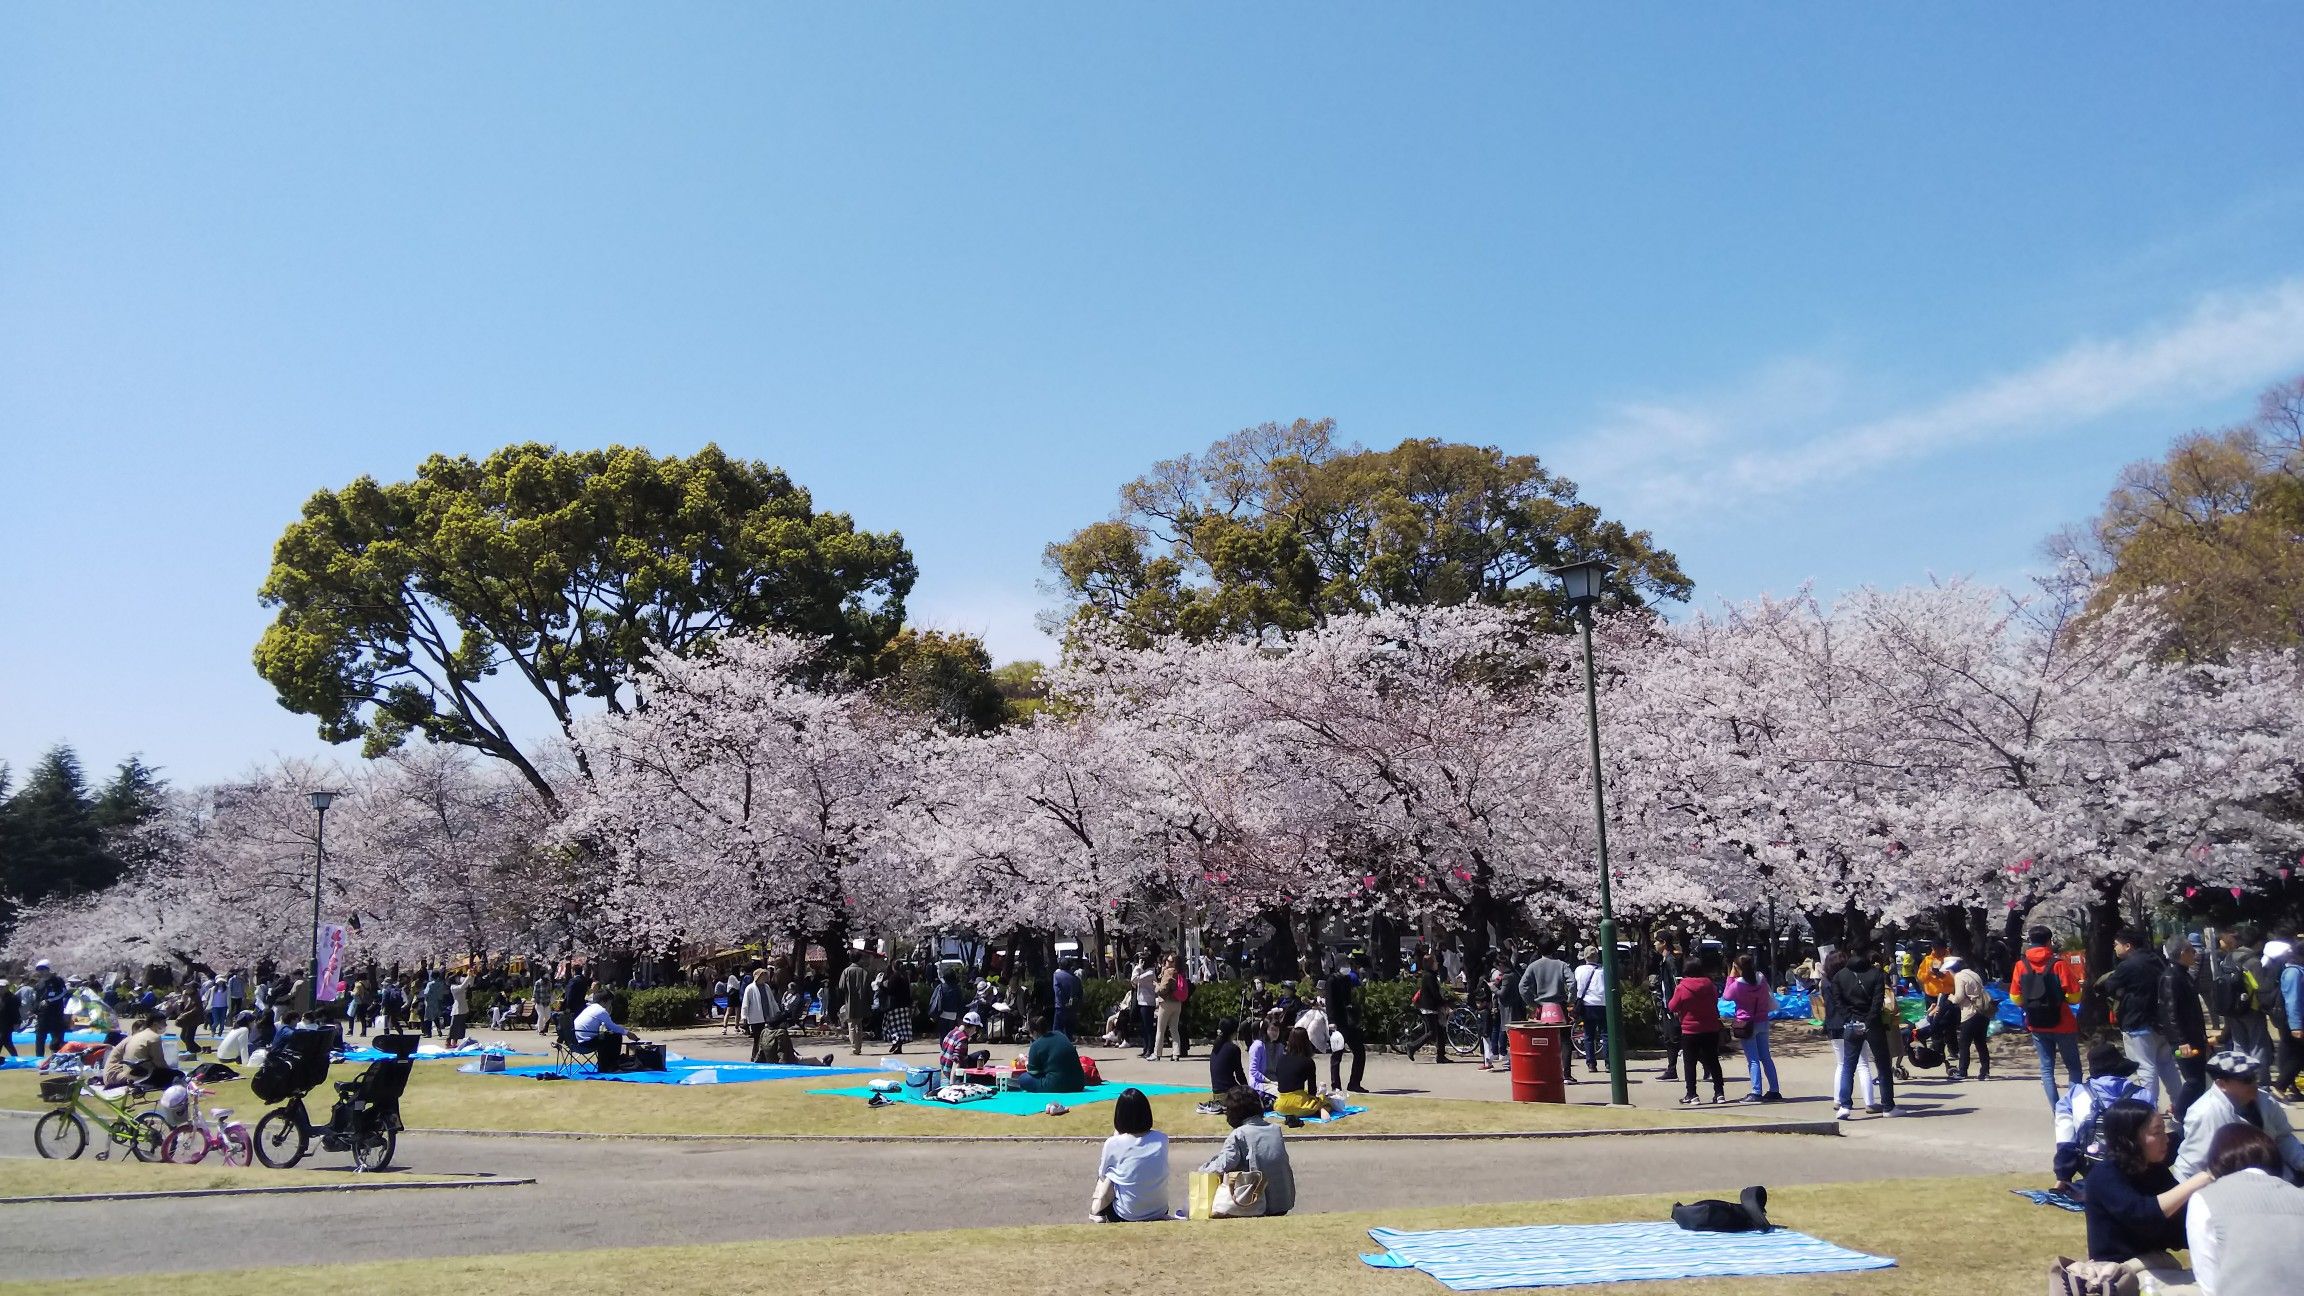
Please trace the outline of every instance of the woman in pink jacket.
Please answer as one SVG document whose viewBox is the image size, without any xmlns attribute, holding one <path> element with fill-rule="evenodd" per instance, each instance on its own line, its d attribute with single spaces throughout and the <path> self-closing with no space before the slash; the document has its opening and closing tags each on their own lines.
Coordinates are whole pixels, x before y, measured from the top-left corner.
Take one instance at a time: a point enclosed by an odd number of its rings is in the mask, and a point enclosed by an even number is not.
<svg viewBox="0 0 2304 1296">
<path fill-rule="evenodd" d="M 1711 1082 L 1713 1104 L 1725 1103 L 1724 1082 L 1720 1060 L 1721 1023 L 1718 1006 L 1720 987 L 1716 978 L 1720 965 L 1718 952 L 1706 949 L 1695 960 L 1691 975 L 1684 976 L 1677 984 L 1665 1008 L 1680 1024 L 1686 1073 L 1686 1093 L 1679 1105 L 1692 1106 L 1701 1104 L 1697 1094 L 1697 1071 L 1700 1064 Z"/>
</svg>

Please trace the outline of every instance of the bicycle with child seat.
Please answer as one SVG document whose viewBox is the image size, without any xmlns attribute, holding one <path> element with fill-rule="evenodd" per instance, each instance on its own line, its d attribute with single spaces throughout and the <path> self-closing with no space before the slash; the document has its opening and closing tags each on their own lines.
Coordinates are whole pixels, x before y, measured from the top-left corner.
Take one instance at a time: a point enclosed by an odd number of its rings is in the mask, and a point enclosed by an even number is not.
<svg viewBox="0 0 2304 1296">
<path fill-rule="evenodd" d="M 232 1119 L 232 1109 L 221 1107 L 202 1112 L 201 1101 L 213 1095 L 212 1090 L 188 1079 L 189 1105 L 186 1121 L 169 1132 L 162 1148 L 162 1156 L 168 1162 L 187 1165 L 198 1164 L 211 1152 L 220 1152 L 226 1165 L 246 1168 L 254 1162 L 253 1138 L 246 1126 Z"/>
<path fill-rule="evenodd" d="M 97 1130 L 105 1139 L 95 1158 L 106 1161 L 115 1147 L 123 1147 L 137 1161 L 158 1161 L 172 1127 L 157 1109 L 136 1110 L 137 1105 L 150 1102 L 150 1091 L 144 1086 L 128 1085 L 116 1096 L 107 1094 L 96 1085 L 100 1075 L 92 1071 L 84 1076 L 49 1076 L 40 1083 L 40 1098 L 54 1106 L 34 1123 L 34 1146 L 42 1158 L 72 1160 L 83 1155 Z"/>
<path fill-rule="evenodd" d="M 402 1034 L 373 1037 L 372 1045 L 386 1055 L 353 1080 L 334 1084 L 338 1097 L 325 1124 L 315 1124 L 305 1106 L 305 1096 L 327 1080 L 328 1054 L 324 1046 L 315 1048 L 311 1057 L 296 1056 L 275 1068 L 271 1057 L 251 1084 L 258 1097 L 268 1101 L 285 1095 L 285 1101 L 261 1117 L 253 1132 L 255 1157 L 270 1169 L 291 1169 L 306 1156 L 315 1137 L 328 1151 L 350 1151 L 356 1170 L 377 1171 L 388 1167 L 396 1151 L 397 1135 L 401 1130 L 400 1101 L 412 1064 L 418 1037 Z"/>
</svg>

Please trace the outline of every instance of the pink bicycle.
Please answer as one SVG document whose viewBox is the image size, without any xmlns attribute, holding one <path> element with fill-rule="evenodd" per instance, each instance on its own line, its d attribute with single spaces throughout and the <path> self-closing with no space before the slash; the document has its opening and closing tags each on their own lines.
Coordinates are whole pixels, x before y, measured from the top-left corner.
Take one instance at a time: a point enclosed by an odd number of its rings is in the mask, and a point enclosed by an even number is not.
<svg viewBox="0 0 2304 1296">
<path fill-rule="evenodd" d="M 200 1102 L 213 1092 L 197 1083 L 186 1081 L 190 1097 L 187 1121 L 168 1133 L 161 1150 L 162 1158 L 171 1163 L 188 1165 L 200 1163 L 211 1151 L 221 1150 L 225 1164 L 235 1167 L 247 1167 L 253 1162 L 253 1142 L 247 1127 L 231 1119 L 232 1108 L 219 1108 L 203 1113 Z"/>
</svg>

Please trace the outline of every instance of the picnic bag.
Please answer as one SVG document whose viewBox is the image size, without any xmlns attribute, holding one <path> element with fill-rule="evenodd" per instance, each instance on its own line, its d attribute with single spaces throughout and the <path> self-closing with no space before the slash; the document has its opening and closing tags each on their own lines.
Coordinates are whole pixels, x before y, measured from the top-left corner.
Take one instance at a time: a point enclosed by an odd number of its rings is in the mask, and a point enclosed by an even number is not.
<svg viewBox="0 0 2304 1296">
<path fill-rule="evenodd" d="M 1722 1232 L 1770 1231 L 1773 1227 L 1766 1217 L 1767 1189 L 1756 1184 L 1743 1190 L 1737 1203 L 1712 1198 L 1685 1204 L 1675 1203 L 1671 1211 L 1672 1221 L 1685 1231 Z"/>
<path fill-rule="evenodd" d="M 1265 1176 L 1254 1169 L 1221 1173 L 1215 1192 L 1211 1211 L 1214 1218 L 1244 1218 L 1262 1216 L 1265 1212 Z"/>
<path fill-rule="evenodd" d="M 2051 1266 L 2048 1282 L 2048 1296 L 2137 1296 L 2139 1285 L 2136 1278 L 2121 1263 L 2089 1260 L 2077 1261 L 2059 1257 Z"/>
<path fill-rule="evenodd" d="M 1188 1176 L 1188 1195 L 1187 1218 L 1191 1220 L 1205 1220 L 1215 1218 L 1215 1203 L 1217 1191 L 1224 1176 L 1213 1172 L 1193 1171 Z"/>
<path fill-rule="evenodd" d="M 1092 1086 L 1103 1084 L 1096 1062 L 1093 1058 L 1083 1055 L 1079 1059 L 1085 1084 Z"/>
</svg>

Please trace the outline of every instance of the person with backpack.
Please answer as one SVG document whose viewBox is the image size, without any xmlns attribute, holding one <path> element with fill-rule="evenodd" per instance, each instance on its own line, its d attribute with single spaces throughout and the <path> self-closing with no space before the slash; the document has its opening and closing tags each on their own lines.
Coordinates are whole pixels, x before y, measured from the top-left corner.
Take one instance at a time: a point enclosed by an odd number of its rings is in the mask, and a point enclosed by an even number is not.
<svg viewBox="0 0 2304 1296">
<path fill-rule="evenodd" d="M 2056 1192 L 2070 1194 L 2074 1182 L 2083 1178 L 2091 1164 L 2104 1156 L 2101 1134 L 2101 1117 L 2114 1103 L 2141 1099 L 2145 1089 L 2134 1078 L 2139 1066 L 2111 1043 L 2096 1045 L 2089 1054 L 2089 1081 L 2068 1088 L 2055 1107 L 2055 1150 L 2052 1161 Z"/>
<path fill-rule="evenodd" d="M 2098 988 L 2111 998 L 2126 1054 L 2138 1063 L 2152 1093 L 2148 1101 L 2173 1104 L 2182 1087 L 2182 1078 L 2176 1066 L 2173 1042 L 2161 1033 L 2162 1010 L 2161 1003 L 2162 975 L 2167 965 L 2147 933 L 2136 927 L 2123 927 L 2113 937 L 2117 965 L 2098 980 Z"/>
<path fill-rule="evenodd" d="M 2019 1006 L 2039 1060 L 2041 1082 L 2052 1109 L 2058 1101 L 2055 1061 L 2062 1057 L 2071 1085 L 2082 1084 L 2077 1018 L 2070 1007 L 2083 993 L 2079 975 L 2056 951 L 2053 932 L 2045 926 L 2034 926 L 2026 932 L 2027 947 L 2012 968 L 2009 986 L 2010 999 Z"/>
<path fill-rule="evenodd" d="M 2271 1076 L 2272 1038 L 2261 992 L 2263 977 L 2260 931 L 2251 924 L 2218 933 L 2218 956 L 2213 960 L 2211 983 L 2216 1011 L 2224 1026 L 2223 1048 L 2256 1056 L 2264 1065 L 2258 1082 L 2269 1083 Z"/>
</svg>

